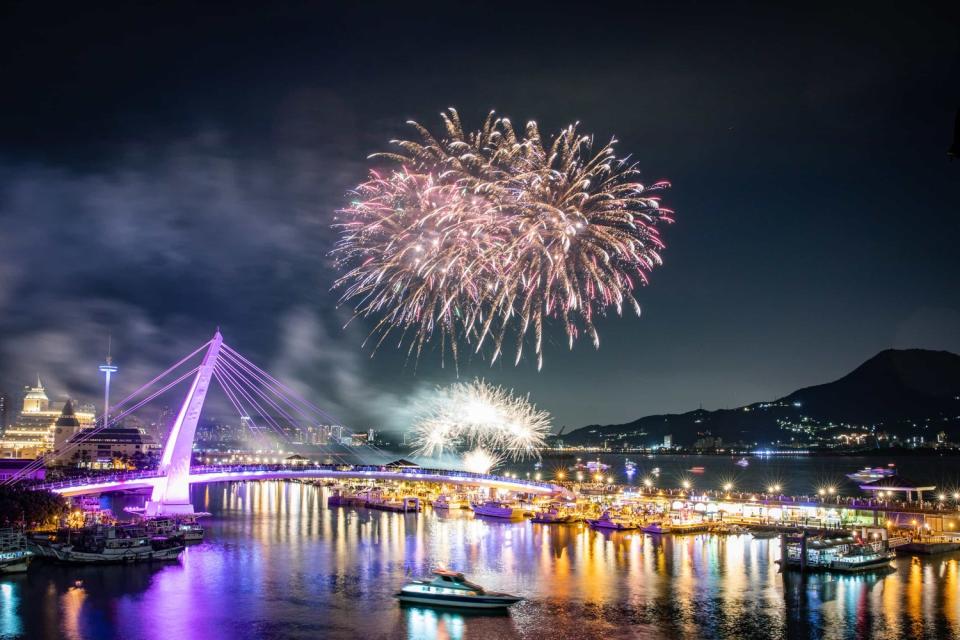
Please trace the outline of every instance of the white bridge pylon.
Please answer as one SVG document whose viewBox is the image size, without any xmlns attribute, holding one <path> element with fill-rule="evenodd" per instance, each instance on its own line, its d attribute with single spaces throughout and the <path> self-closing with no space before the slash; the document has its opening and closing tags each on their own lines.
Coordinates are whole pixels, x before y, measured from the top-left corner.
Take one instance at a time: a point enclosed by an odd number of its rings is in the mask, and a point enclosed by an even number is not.
<svg viewBox="0 0 960 640">
<path fill-rule="evenodd" d="M 157 479 L 152 492 L 151 499 L 146 502 L 145 509 L 146 515 L 151 516 L 192 514 L 194 510 L 190 498 L 190 471 L 194 438 L 204 401 L 211 382 L 223 342 L 219 328 L 210 343 L 185 400 L 173 425 L 163 451 L 159 466 L 159 470 L 163 475 Z"/>
</svg>

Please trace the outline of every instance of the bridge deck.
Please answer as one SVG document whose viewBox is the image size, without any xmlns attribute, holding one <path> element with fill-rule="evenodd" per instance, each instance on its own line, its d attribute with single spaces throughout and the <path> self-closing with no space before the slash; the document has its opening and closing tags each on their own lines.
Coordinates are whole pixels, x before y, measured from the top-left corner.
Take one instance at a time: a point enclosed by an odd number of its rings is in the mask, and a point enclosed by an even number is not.
<svg viewBox="0 0 960 640">
<path fill-rule="evenodd" d="M 430 482 L 498 488 L 522 493 L 541 494 L 569 494 L 568 490 L 561 486 L 543 482 L 453 470 L 375 466 L 307 465 L 247 465 L 225 466 L 195 466 L 191 468 L 190 483 L 195 484 L 232 481 L 278 479 L 373 479 Z M 155 470 L 117 473 L 35 485 L 35 489 L 46 489 L 67 497 L 93 494 L 121 490 L 151 488 L 162 474 Z"/>
</svg>

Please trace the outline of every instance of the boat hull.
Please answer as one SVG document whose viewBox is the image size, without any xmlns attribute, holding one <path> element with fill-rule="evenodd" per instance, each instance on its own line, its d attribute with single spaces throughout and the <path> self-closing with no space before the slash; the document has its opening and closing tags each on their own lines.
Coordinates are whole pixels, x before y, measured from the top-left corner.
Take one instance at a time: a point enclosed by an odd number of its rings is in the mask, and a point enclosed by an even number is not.
<svg viewBox="0 0 960 640">
<path fill-rule="evenodd" d="M 403 603 L 426 605 L 436 607 L 482 609 L 504 609 L 520 601 L 519 597 L 464 596 L 448 594 L 410 594 L 402 592 L 396 594 L 397 599 Z"/>
</svg>

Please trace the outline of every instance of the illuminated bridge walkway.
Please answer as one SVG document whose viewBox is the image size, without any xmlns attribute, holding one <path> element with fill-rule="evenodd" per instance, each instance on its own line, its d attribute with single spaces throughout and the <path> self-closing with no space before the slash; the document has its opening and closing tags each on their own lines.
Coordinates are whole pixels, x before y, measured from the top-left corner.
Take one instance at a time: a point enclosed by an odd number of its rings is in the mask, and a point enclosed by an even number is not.
<svg viewBox="0 0 960 640">
<path fill-rule="evenodd" d="M 218 329 L 213 338 L 126 398 L 115 407 L 113 416 L 106 410 L 99 426 L 88 430 L 69 442 L 61 456 L 110 424 L 115 423 L 182 381 L 192 380 L 184 402 L 172 425 L 156 470 L 91 476 L 58 483 L 35 485 L 68 497 L 122 490 L 147 489 L 152 493 L 144 508 L 148 516 L 192 514 L 194 510 L 190 500 L 190 485 L 242 480 L 322 479 L 400 480 L 461 485 L 531 494 L 569 494 L 563 487 L 540 482 L 450 470 L 376 466 L 386 453 L 368 445 L 367 456 L 358 456 L 351 446 L 351 454 L 363 460 L 359 465 L 338 464 L 332 465 L 309 464 L 224 466 L 192 466 L 193 442 L 205 397 L 213 382 L 217 382 L 241 419 L 250 423 L 251 430 L 259 437 L 271 429 L 282 438 L 286 438 L 283 424 L 337 424 L 334 419 L 288 386 L 225 344 Z M 178 376 L 174 373 L 202 351 L 204 357 L 199 365 Z M 42 466 L 45 460 L 39 459 L 5 483 L 18 482 L 30 471 Z M 173 378 L 172 382 L 161 385 L 161 381 Z"/>
<path fill-rule="evenodd" d="M 547 495 L 569 493 L 566 489 L 558 485 L 536 481 L 450 470 L 417 468 L 398 468 L 383 466 L 296 464 L 283 465 L 192 466 L 189 476 L 189 484 L 255 480 L 325 479 L 391 480 L 449 484 L 498 489 L 520 493 Z M 50 490 L 66 497 L 139 489 L 154 489 L 165 477 L 160 470 L 134 472 L 124 472 L 37 485 L 32 488 Z"/>
</svg>

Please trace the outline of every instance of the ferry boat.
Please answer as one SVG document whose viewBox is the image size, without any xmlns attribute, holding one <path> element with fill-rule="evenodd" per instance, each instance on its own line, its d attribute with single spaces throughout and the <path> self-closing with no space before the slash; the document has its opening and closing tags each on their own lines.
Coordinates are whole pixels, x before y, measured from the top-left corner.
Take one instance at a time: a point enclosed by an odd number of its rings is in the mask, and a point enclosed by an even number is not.
<svg viewBox="0 0 960 640">
<path fill-rule="evenodd" d="M 133 563 L 137 562 L 177 560 L 184 549 L 183 537 L 149 536 L 143 527 L 118 526 L 116 527 L 97 527 L 70 533 L 66 541 L 46 545 L 44 553 L 60 562 L 90 564 L 115 563 Z"/>
<path fill-rule="evenodd" d="M 856 572 L 890 568 L 890 562 L 895 556 L 895 551 L 890 547 L 887 530 L 881 528 L 871 529 L 864 528 L 858 537 L 849 532 L 840 535 L 785 538 L 782 543 L 784 549 L 781 559 L 777 561 L 782 567 L 826 571 Z"/>
<path fill-rule="evenodd" d="M 619 517 L 613 514 L 608 510 L 603 513 L 598 519 L 587 519 L 586 521 L 591 528 L 614 530 L 619 531 L 634 530 L 638 527 L 634 522 L 625 518 Z"/>
<path fill-rule="evenodd" d="M 21 529 L 1 529 L 0 534 L 0 574 L 26 572 L 34 555 L 33 551 L 28 549 L 25 535 Z"/>
<path fill-rule="evenodd" d="M 473 503 L 471 507 L 475 514 L 478 515 L 505 519 L 516 520 L 524 518 L 526 514 L 524 510 L 507 503 L 496 501 L 487 501 L 481 504 Z"/>
<path fill-rule="evenodd" d="M 624 463 L 626 474 L 631 475 L 635 473 L 637 467 L 636 463 L 628 459 Z"/>
<path fill-rule="evenodd" d="M 864 484 L 872 482 L 895 475 L 896 473 L 895 465 L 891 463 L 886 467 L 873 467 L 875 468 L 866 467 L 854 473 L 846 474 L 846 477 L 860 484 Z"/>
<path fill-rule="evenodd" d="M 437 568 L 433 573 L 435 577 L 431 580 L 418 580 L 404 585 L 395 597 L 403 603 L 410 603 L 449 607 L 485 609 L 502 609 L 510 606 L 523 599 L 520 597 L 498 592 L 489 592 L 479 585 L 469 582 L 462 573 Z"/>
</svg>

